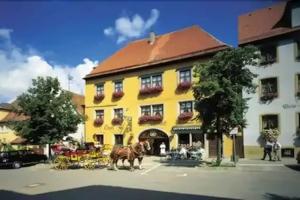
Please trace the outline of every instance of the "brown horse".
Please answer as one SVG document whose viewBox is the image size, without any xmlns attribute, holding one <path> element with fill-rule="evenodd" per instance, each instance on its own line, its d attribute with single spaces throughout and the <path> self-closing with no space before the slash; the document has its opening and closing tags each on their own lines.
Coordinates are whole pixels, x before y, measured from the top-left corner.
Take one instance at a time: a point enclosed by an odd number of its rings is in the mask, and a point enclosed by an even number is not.
<svg viewBox="0 0 300 200">
<path fill-rule="evenodd" d="M 126 158 L 130 164 L 130 170 L 132 171 L 134 168 L 134 160 L 137 158 L 139 162 L 139 169 L 141 169 L 141 165 L 143 158 L 143 156 L 147 149 L 149 152 L 150 148 L 150 145 L 148 141 L 141 141 L 127 147 L 114 147 L 110 155 L 111 161 L 111 168 L 115 170 L 117 170 L 117 163 L 119 159 L 123 160 L 123 163 Z"/>
</svg>

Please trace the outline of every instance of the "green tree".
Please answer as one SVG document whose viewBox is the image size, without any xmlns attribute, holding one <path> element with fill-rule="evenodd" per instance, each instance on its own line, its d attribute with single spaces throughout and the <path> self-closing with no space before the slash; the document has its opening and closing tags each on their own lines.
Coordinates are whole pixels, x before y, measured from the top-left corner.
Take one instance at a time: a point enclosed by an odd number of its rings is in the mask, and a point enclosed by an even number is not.
<svg viewBox="0 0 300 200">
<path fill-rule="evenodd" d="M 57 78 L 47 77 L 45 78 L 40 77 L 32 80 L 32 87 L 30 88 L 24 93 L 17 98 L 18 106 L 17 112 L 23 115 L 27 116 L 27 120 L 16 122 L 12 124 L 14 130 L 29 142 L 33 144 L 52 144 L 62 139 L 62 138 L 70 133 L 76 132 L 78 124 L 82 122 L 82 116 L 77 111 L 71 100 L 72 96 L 70 92 L 62 90 L 59 82 Z"/>
<path fill-rule="evenodd" d="M 248 65 L 257 66 L 257 61 L 260 57 L 256 48 L 252 46 L 245 46 L 247 47 L 232 48 L 216 53 L 212 59 L 205 63 L 197 63 L 194 70 L 195 77 L 197 81 L 193 88 L 195 100 L 195 108 L 200 114 L 196 117 L 202 121 L 202 128 L 203 132 L 208 133 L 212 138 L 217 137 L 217 164 L 221 164 L 222 135 L 228 133 L 235 127 L 246 127 L 246 121 L 244 117 L 247 108 L 247 99 L 242 97 L 242 92 L 243 90 L 249 93 L 254 93 L 256 87 L 251 81 L 257 76 L 246 67 Z"/>
</svg>

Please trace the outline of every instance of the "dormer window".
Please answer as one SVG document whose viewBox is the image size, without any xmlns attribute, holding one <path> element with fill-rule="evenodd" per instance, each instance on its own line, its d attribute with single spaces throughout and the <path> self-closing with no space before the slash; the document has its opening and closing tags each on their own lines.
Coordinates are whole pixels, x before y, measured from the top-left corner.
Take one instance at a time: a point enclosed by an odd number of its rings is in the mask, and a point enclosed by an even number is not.
<svg viewBox="0 0 300 200">
<path fill-rule="evenodd" d="M 266 65 L 271 64 L 277 61 L 277 46 L 273 45 L 268 45 L 270 46 L 262 46 L 260 49 L 261 55 L 261 59 L 260 64 L 262 65 Z"/>
<path fill-rule="evenodd" d="M 296 4 L 292 7 L 291 12 L 291 22 L 292 28 L 297 27 L 299 27 L 300 25 L 300 3 Z"/>
</svg>

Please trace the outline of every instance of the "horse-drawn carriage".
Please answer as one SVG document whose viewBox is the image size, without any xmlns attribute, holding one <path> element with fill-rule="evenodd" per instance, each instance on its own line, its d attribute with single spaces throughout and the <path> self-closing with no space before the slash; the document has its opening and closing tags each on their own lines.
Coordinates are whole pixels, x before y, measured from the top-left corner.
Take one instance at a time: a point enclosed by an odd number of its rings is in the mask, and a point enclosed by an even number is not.
<svg viewBox="0 0 300 200">
<path fill-rule="evenodd" d="M 55 170 L 56 169 L 58 169 L 62 170 L 70 168 L 77 168 L 94 169 L 98 166 L 105 166 L 109 164 L 109 155 L 112 147 L 109 145 L 105 145 L 101 148 L 95 148 L 81 149 L 73 150 L 62 148 L 60 151 L 54 150 L 55 154 L 55 157 L 53 161 Z"/>
</svg>

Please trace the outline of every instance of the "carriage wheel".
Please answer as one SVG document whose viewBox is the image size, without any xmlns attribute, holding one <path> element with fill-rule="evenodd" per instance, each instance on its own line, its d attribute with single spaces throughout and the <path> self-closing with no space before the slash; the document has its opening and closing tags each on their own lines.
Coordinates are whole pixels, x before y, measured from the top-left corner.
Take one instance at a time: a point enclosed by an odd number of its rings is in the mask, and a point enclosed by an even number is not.
<svg viewBox="0 0 300 200">
<path fill-rule="evenodd" d="M 60 156 L 58 157 L 54 160 L 55 167 L 54 165 L 54 167 L 55 169 L 64 170 L 68 168 L 70 164 L 68 158 L 64 156 Z"/>
<path fill-rule="evenodd" d="M 88 159 L 90 160 L 86 160 L 83 166 L 85 167 L 83 168 L 90 170 L 95 169 L 96 165 L 94 161 L 93 163 L 93 160 L 92 160 Z"/>
</svg>

